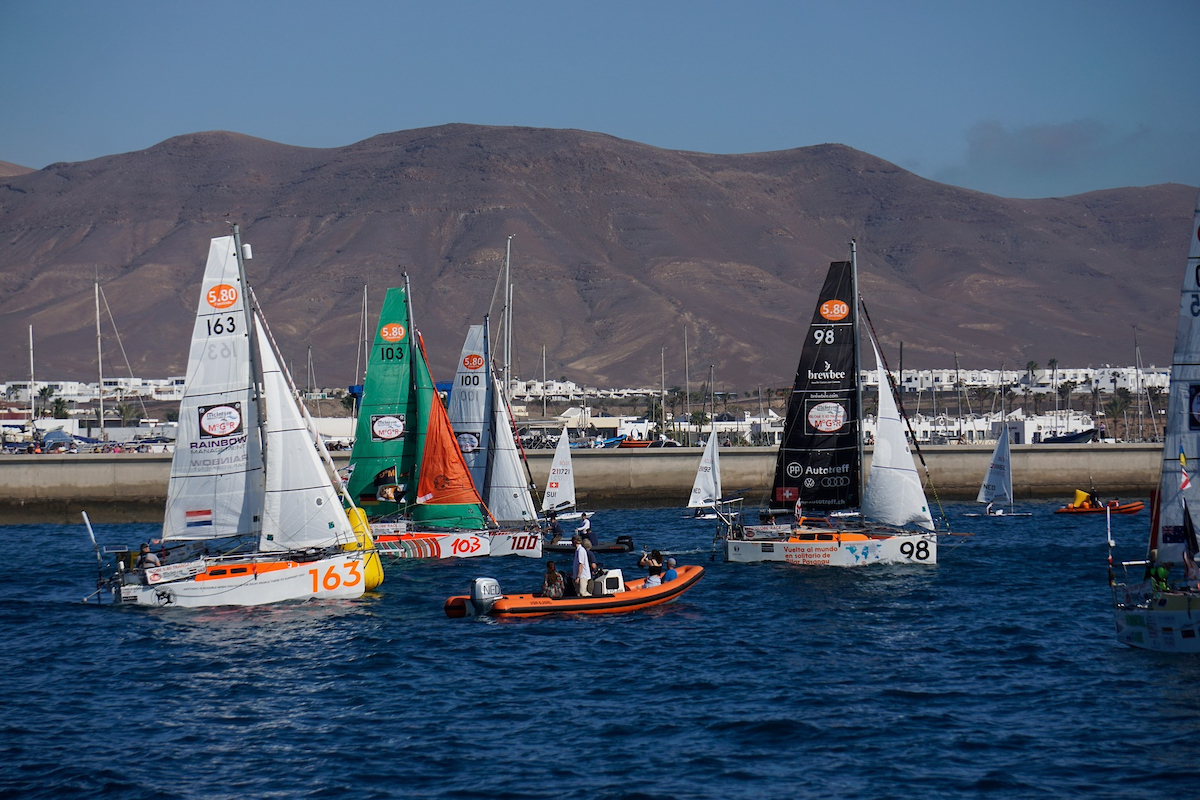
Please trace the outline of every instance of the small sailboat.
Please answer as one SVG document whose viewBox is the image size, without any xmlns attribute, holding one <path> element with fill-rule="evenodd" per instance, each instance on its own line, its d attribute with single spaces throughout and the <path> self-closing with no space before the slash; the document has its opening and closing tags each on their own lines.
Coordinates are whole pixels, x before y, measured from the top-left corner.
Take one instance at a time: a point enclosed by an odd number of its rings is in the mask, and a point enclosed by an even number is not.
<svg viewBox="0 0 1200 800">
<path fill-rule="evenodd" d="M 1088 514 L 1114 513 L 1119 514 L 1135 514 L 1143 510 L 1145 503 L 1139 500 L 1122 503 L 1116 499 L 1103 502 L 1092 493 L 1077 489 L 1073 500 L 1053 513 Z"/>
<path fill-rule="evenodd" d="M 336 472 L 306 411 L 296 401 L 295 388 L 246 280 L 239 230 L 235 224 L 233 236 L 212 239 L 194 325 L 176 446 L 172 461 L 160 552 L 136 565 L 124 554 L 107 584 L 118 602 L 151 606 L 197 607 L 258 605 L 296 599 L 357 597 L 382 582 L 383 572 L 363 515 L 350 503 L 349 515 L 333 482 Z"/>
<path fill-rule="evenodd" d="M 543 514 L 552 514 L 560 521 L 579 519 L 583 513 L 576 510 L 576 497 L 573 464 L 567 426 L 565 425 L 557 443 L 543 498 L 542 507 Z"/>
<path fill-rule="evenodd" d="M 696 511 L 687 517 L 695 519 L 714 520 L 718 518 L 717 508 L 721 500 L 721 480 L 718 448 L 719 444 L 715 429 L 710 432 L 709 438 L 699 464 L 687 507 Z"/>
<path fill-rule="evenodd" d="M 1012 485 L 1012 475 L 1010 435 L 1007 423 L 1004 423 L 989 462 L 988 468 L 977 496 L 977 502 L 987 504 L 982 516 L 994 517 L 1003 516 L 1033 516 L 1027 512 L 1017 512 L 1013 510 L 1014 495 Z M 1010 506 L 1007 512 L 1002 508 L 1005 501 Z M 1001 508 L 992 508 L 997 503 L 1001 504 Z M 980 514 L 968 514 L 965 516 L 981 516 Z"/>
<path fill-rule="evenodd" d="M 436 388 L 413 319 L 407 275 L 404 288 L 388 288 L 369 358 L 350 466 L 349 493 L 368 515 L 379 551 L 393 558 L 438 558 L 487 556 L 490 552 L 490 537 L 482 504 Z"/>
<path fill-rule="evenodd" d="M 489 556 L 514 555 L 541 558 L 541 538 L 537 533 L 538 517 L 531 493 L 527 466 L 514 438 L 512 414 L 499 382 L 491 370 L 486 319 L 484 324 L 470 326 L 461 355 L 447 410 L 449 419 L 473 482 L 492 518 L 500 529 L 490 531 Z"/>
<path fill-rule="evenodd" d="M 1118 641 L 1137 648 L 1168 652 L 1200 653 L 1200 570 L 1195 566 L 1199 548 L 1193 509 L 1197 505 L 1194 461 L 1200 457 L 1200 377 L 1200 269 L 1200 201 L 1198 197 L 1190 241 L 1190 248 L 1183 280 L 1171 373 L 1159 486 L 1152 504 L 1147 558 L 1123 563 L 1125 580 L 1119 583 L 1113 573 L 1111 549 L 1115 545 L 1109 532 L 1109 574 Z"/>
<path fill-rule="evenodd" d="M 769 561 L 811 565 L 854 566 L 878 563 L 937 563 L 937 540 L 927 502 L 878 348 L 879 409 L 871 470 L 865 492 L 862 477 L 863 453 L 859 372 L 859 321 L 855 247 L 851 244 L 851 260 L 831 264 L 804 342 L 776 462 L 775 477 L 763 525 L 744 525 L 731 514 L 726 521 L 725 554 L 728 561 L 747 563 Z M 916 530 L 899 526 L 917 524 Z"/>
</svg>

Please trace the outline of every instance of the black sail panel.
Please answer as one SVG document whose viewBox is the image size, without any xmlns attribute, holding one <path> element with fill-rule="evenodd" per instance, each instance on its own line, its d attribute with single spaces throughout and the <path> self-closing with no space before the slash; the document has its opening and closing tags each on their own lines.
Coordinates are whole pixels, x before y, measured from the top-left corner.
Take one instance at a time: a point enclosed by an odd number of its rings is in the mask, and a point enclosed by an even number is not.
<svg viewBox="0 0 1200 800">
<path fill-rule="evenodd" d="M 860 507 L 860 453 L 858 443 L 859 420 L 855 325 L 857 315 L 852 262 L 832 262 L 804 342 L 785 421 L 783 440 L 778 453 L 774 482 L 769 505 L 772 510 L 792 510 L 798 498 L 806 510 L 826 512 Z"/>
</svg>

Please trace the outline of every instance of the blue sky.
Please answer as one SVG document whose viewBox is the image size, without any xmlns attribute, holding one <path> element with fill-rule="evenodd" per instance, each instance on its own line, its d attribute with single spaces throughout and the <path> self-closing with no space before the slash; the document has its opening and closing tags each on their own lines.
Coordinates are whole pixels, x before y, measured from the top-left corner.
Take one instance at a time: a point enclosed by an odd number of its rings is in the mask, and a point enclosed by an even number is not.
<svg viewBox="0 0 1200 800">
<path fill-rule="evenodd" d="M 376 134 L 453 122 L 587 129 L 666 148 L 725 153 L 759 152 L 839 141 L 929 178 L 1006 196 L 1038 198 L 1120 186 L 1175 182 L 1200 185 L 1200 89 L 1200 4 L 1197 0 L 986 2 L 883 1 L 803 2 L 506 2 L 262 2 L 226 3 L 0 0 L 0 159 L 32 167 L 142 149 L 175 135 L 218 128 L 311 148 L 345 145 Z"/>
</svg>

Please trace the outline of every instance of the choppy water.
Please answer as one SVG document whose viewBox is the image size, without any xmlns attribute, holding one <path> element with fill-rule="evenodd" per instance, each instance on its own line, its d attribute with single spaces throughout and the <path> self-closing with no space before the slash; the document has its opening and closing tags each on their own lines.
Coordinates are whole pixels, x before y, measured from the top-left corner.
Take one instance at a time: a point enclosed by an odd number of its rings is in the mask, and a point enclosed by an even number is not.
<svg viewBox="0 0 1200 800">
<path fill-rule="evenodd" d="M 484 573 L 512 592 L 532 590 L 540 583 L 541 562 L 509 558 L 393 566 L 380 593 L 363 601 L 206 611 L 144 610 L 79 604 L 95 579 L 95 561 L 82 526 L 12 526 L 0 529 L 10 547 L 0 566 L 1 673 L 0 796 L 172 798 L 301 797 L 599 798 L 1077 796 L 1200 796 L 1195 756 L 1200 732 L 1200 658 L 1131 651 L 1115 643 L 1106 581 L 1103 518 L 1053 517 L 1049 504 L 1025 504 L 1033 519 L 967 519 L 957 516 L 975 506 L 950 506 L 954 527 L 979 534 L 931 567 L 874 567 L 860 571 L 708 562 L 712 528 L 668 510 L 601 511 L 594 522 L 602 534 L 632 533 L 639 545 L 699 551 L 683 559 L 710 567 L 704 580 L 676 604 L 623 616 L 510 621 L 445 619 L 441 603 Z M 1148 521 L 1146 514 L 1115 519 L 1119 557 L 1140 557 Z M 155 533 L 154 526 L 100 526 L 101 539 L 133 544 Z M 633 555 L 603 559 L 635 573 Z"/>
</svg>

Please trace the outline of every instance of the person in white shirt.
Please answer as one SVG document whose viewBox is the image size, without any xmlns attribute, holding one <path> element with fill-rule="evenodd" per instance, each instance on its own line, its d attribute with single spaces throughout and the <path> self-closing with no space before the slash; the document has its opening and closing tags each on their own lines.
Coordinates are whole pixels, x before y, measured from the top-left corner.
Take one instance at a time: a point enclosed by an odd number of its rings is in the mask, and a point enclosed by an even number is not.
<svg viewBox="0 0 1200 800">
<path fill-rule="evenodd" d="M 590 586 L 591 574 L 588 551 L 583 547 L 582 538 L 578 533 L 571 538 L 575 547 L 575 551 L 572 574 L 575 583 L 577 596 L 582 597 L 590 596 Z"/>
</svg>

